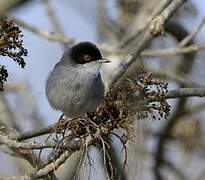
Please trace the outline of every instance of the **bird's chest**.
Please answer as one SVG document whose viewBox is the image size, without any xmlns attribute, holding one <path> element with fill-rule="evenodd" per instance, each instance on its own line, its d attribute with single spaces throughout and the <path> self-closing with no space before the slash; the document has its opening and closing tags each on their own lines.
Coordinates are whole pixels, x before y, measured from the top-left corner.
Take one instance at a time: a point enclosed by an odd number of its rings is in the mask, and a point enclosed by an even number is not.
<svg viewBox="0 0 205 180">
<path fill-rule="evenodd" d="M 95 101 L 97 101 L 103 96 L 104 90 L 104 86 L 101 79 L 100 74 L 96 75 L 92 74 L 87 75 L 81 76 L 76 82 L 78 83 L 72 83 L 72 91 L 69 87 L 69 89 L 72 95 L 73 92 L 73 96 L 69 98 L 74 104 L 76 103 L 82 105 L 82 106 L 87 104 L 88 105 L 92 106 L 93 102 L 95 105 Z"/>
<path fill-rule="evenodd" d="M 75 114 L 79 114 L 79 110 L 83 115 L 87 112 L 91 112 L 95 110 L 100 101 L 103 96 L 104 92 L 104 86 L 99 73 L 88 72 L 84 71 L 72 71 L 72 73 L 63 73 L 60 75 L 62 80 L 56 81 L 55 90 L 56 88 L 55 93 L 60 94 L 56 97 L 58 97 L 56 105 L 58 106 L 58 109 L 65 111 L 63 112 L 68 112 L 68 115 L 73 116 L 75 116 Z"/>
</svg>

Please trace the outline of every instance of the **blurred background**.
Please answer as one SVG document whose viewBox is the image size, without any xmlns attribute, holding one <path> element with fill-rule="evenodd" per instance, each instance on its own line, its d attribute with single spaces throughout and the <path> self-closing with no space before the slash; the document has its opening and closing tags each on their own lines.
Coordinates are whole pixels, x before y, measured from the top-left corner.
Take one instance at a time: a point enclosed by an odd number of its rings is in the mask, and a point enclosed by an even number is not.
<svg viewBox="0 0 205 180">
<path fill-rule="evenodd" d="M 30 30 L 25 24 L 47 32 L 52 32 L 77 41 L 90 41 L 98 43 L 103 48 L 108 49 L 114 47 L 119 47 L 129 53 L 104 52 L 104 56 L 112 60 L 111 64 L 103 68 L 102 75 L 105 82 L 109 81 L 109 76 L 120 61 L 130 56 L 141 36 L 142 30 L 156 12 L 156 7 L 163 1 L 159 0 L 85 0 L 63 0 L 59 1 L 51 0 L 0 0 L 0 12 L 4 11 L 19 24 L 22 30 L 24 46 L 28 49 L 25 69 L 19 68 L 16 63 L 5 57 L 0 56 L 0 63 L 6 66 L 9 72 L 9 78 L 4 91 L 1 95 L 0 100 L 1 121 L 14 127 L 20 132 L 36 129 L 56 122 L 61 113 L 53 110 L 49 105 L 45 95 L 45 82 L 49 72 L 60 59 L 64 50 L 63 42 L 51 40 Z M 166 120 L 155 120 L 148 118 L 141 119 L 133 116 L 133 137 L 127 145 L 128 149 L 128 165 L 121 179 L 133 180 L 138 179 L 186 179 L 201 180 L 205 179 L 205 160 L 204 156 L 205 144 L 205 132 L 204 113 L 205 103 L 204 98 L 184 98 L 168 101 L 172 107 L 170 117 Z M 185 54 L 156 57 L 141 56 L 130 69 L 128 73 L 135 73 L 136 68 L 142 68 L 152 73 L 157 77 L 166 74 L 169 90 L 181 87 L 192 87 L 203 86 L 205 82 L 204 59 L 205 55 L 203 51 L 194 51 Z M 204 25 L 205 13 L 205 4 L 203 0 L 188 1 L 172 18 L 167 24 L 164 35 L 154 39 L 147 49 L 159 49 L 173 47 L 180 47 L 179 42 L 195 30 L 200 24 Z M 31 169 L 26 162 L 12 156 L 8 149 L 4 148 L 0 152 L 0 175 L 24 174 Z M 75 175 L 76 168 L 79 160 L 79 154 L 75 154 L 66 164 L 56 172 L 59 179 L 72 179 Z M 90 149 L 94 163 L 90 179 L 106 179 L 100 153 L 94 147 Z M 111 151 L 116 174 L 121 173 L 122 146 L 117 138 L 112 138 Z M 199 44 L 205 43 L 205 30 L 203 26 L 193 39 L 188 43 L 184 45 Z M 88 179 L 88 167 L 84 167 L 79 179 Z M 48 12 L 53 12 L 54 18 Z"/>
</svg>

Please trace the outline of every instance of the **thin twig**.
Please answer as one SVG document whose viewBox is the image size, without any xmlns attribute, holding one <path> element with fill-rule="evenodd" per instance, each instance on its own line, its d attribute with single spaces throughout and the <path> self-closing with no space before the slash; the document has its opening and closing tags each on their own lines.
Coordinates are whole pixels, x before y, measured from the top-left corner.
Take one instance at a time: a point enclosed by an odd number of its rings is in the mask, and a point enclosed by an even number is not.
<svg viewBox="0 0 205 180">
<path fill-rule="evenodd" d="M 29 175 L 25 175 L 23 176 L 0 176 L 0 180 L 32 180 L 31 177 L 27 176 Z"/>
<path fill-rule="evenodd" d="M 202 28 L 204 26 L 205 22 L 205 15 L 202 20 L 199 24 L 194 30 L 192 33 L 191 33 L 180 42 L 179 45 L 180 47 L 184 47 L 185 46 L 193 40 L 193 39 L 198 33 Z"/>
<path fill-rule="evenodd" d="M 63 37 L 64 37 L 64 35 L 63 28 L 62 28 L 58 19 L 56 15 L 54 10 L 53 9 L 49 0 L 43 0 L 43 2 L 45 6 L 48 16 L 51 21 L 55 32 L 59 35 Z M 68 44 L 64 42 L 61 42 L 61 45 L 64 47 L 62 48 L 66 48 Z"/>
<path fill-rule="evenodd" d="M 123 48 L 127 46 L 140 35 L 143 30 L 147 27 L 148 27 L 151 20 L 151 18 L 155 17 L 156 16 L 162 12 L 171 2 L 173 0 L 164 0 L 159 2 L 161 3 L 155 8 L 153 13 L 152 13 L 151 17 L 148 18 L 150 18 L 143 26 L 143 27 L 137 30 L 136 30 L 135 34 L 131 35 L 128 35 L 130 36 L 125 38 L 127 39 L 123 39 L 119 46 L 121 48 Z"/>
<path fill-rule="evenodd" d="M 181 88 L 177 90 L 172 90 L 167 93 L 165 97 L 166 97 L 166 99 L 176 98 L 189 97 L 194 97 L 192 96 L 200 97 L 204 97 L 205 95 L 205 88 Z"/>
<path fill-rule="evenodd" d="M 183 47 L 178 47 L 162 49 L 148 50 L 146 50 L 141 54 L 142 56 L 153 57 L 157 56 L 160 57 L 176 55 L 185 54 L 198 51 L 203 50 L 205 50 L 205 44 L 197 44 L 199 45 L 192 44 L 192 45 L 185 47 L 181 48 Z"/>
<path fill-rule="evenodd" d="M 18 142 L 11 139 L 7 136 L 3 135 L 0 135 L 0 145 L 2 144 L 6 145 L 10 148 L 28 149 L 39 149 L 50 148 L 55 149 L 57 147 L 63 149 L 65 149 L 70 148 L 68 146 L 59 144 L 60 143 L 47 143 L 49 142 L 43 143 L 38 143 L 34 142 L 30 143 Z"/>
<path fill-rule="evenodd" d="M 52 41 L 56 41 L 64 43 L 68 45 L 73 43 L 75 41 L 71 38 L 65 37 L 61 35 L 57 34 L 53 32 L 50 32 L 45 30 L 31 25 L 17 18 L 13 17 L 11 17 L 15 22 L 17 24 L 23 28 L 24 28 L 34 33 L 35 34 L 40 35 L 40 36 Z"/>
<path fill-rule="evenodd" d="M 44 127 L 41 129 L 36 130 L 32 131 L 28 131 L 23 133 L 16 136 L 11 136 L 11 138 L 16 140 L 20 141 L 36 137 L 50 133 L 55 131 L 55 127 L 56 123 L 55 123 L 53 124 L 52 124 L 46 127 Z"/>
</svg>

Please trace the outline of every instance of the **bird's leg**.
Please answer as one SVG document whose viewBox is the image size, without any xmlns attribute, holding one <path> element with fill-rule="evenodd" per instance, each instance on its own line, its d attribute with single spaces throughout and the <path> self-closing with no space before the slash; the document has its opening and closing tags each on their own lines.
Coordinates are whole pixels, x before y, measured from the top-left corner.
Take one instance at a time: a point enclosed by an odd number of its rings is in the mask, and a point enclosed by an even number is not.
<svg viewBox="0 0 205 180">
<path fill-rule="evenodd" d="M 88 118 L 92 120 L 94 116 L 94 112 L 87 112 L 86 115 Z"/>
<path fill-rule="evenodd" d="M 58 123 L 62 122 L 60 121 L 63 120 L 64 113 L 62 113 L 62 114 L 59 118 L 57 122 Z"/>
<path fill-rule="evenodd" d="M 58 127 L 62 126 L 61 125 L 62 120 L 63 122 L 63 118 L 64 114 L 62 112 L 62 114 L 57 121 L 54 128 L 55 128 L 57 133 L 58 133 Z"/>
</svg>

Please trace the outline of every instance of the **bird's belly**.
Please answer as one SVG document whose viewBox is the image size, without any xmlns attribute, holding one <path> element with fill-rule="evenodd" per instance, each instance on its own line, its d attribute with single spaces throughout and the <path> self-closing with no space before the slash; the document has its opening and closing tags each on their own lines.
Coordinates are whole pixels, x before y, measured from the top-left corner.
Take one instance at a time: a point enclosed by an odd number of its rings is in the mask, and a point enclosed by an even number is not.
<svg viewBox="0 0 205 180">
<path fill-rule="evenodd" d="M 96 81 L 98 82 L 93 83 L 93 85 L 88 85 L 89 81 L 87 84 L 85 83 L 82 84 L 75 88 L 74 87 L 75 91 L 73 91 L 73 95 L 72 97 L 66 96 L 62 99 L 64 105 L 65 105 L 62 109 L 66 116 L 71 117 L 80 117 L 84 116 L 87 112 L 94 112 L 99 104 L 103 96 L 104 92 L 104 86 L 102 82 Z M 86 88 L 85 85 L 85 84 L 86 84 Z"/>
<path fill-rule="evenodd" d="M 78 117 L 83 117 L 87 112 L 91 112 L 95 111 L 95 110 L 99 104 L 104 94 L 104 85 L 102 81 L 100 76 L 98 77 L 95 76 L 93 79 L 89 78 L 79 79 L 78 83 L 73 83 L 73 81 L 53 81 L 52 88 L 46 88 L 51 90 L 47 91 L 47 95 L 50 105 L 54 108 L 63 112 L 67 116 L 71 118 Z"/>
</svg>

